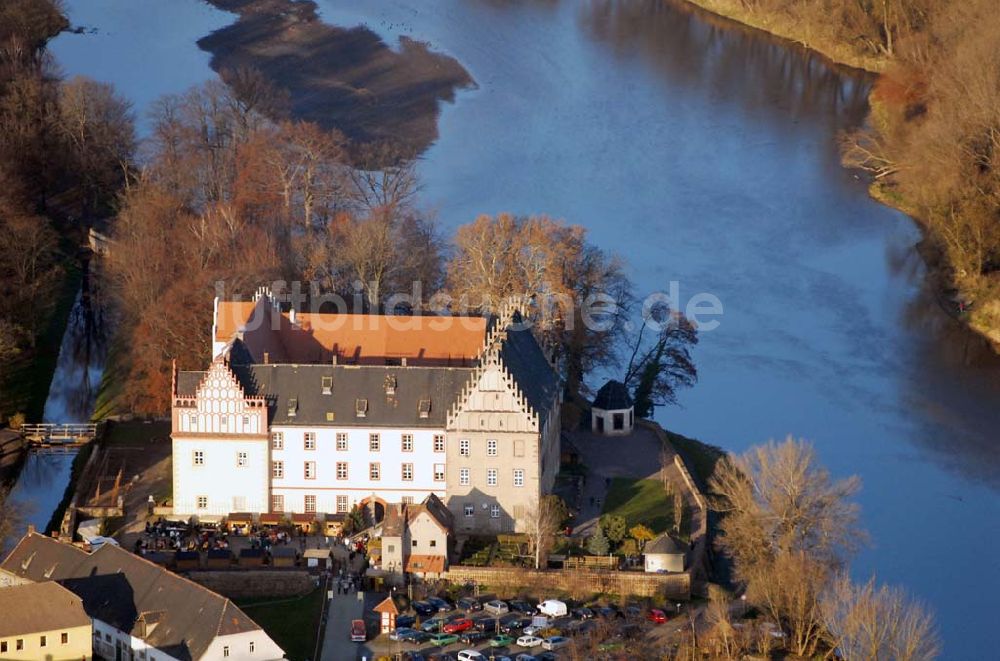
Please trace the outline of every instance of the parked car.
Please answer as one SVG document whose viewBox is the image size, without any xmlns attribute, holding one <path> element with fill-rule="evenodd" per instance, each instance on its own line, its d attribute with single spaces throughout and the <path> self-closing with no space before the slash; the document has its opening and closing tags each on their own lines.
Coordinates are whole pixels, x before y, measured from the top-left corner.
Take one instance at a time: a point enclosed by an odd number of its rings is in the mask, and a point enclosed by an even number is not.
<svg viewBox="0 0 1000 661">
<path fill-rule="evenodd" d="M 628 618 L 635 618 L 640 616 L 642 612 L 641 608 L 635 605 L 628 605 L 625 610 L 625 616 Z"/>
<path fill-rule="evenodd" d="M 507 603 L 501 600 L 493 600 L 486 603 L 483 608 L 484 611 L 497 616 L 504 615 L 510 612 L 510 608 Z"/>
<path fill-rule="evenodd" d="M 416 619 L 413 615 L 404 614 L 396 617 L 396 628 L 412 628 L 415 623 Z"/>
<path fill-rule="evenodd" d="M 515 657 L 515 661 L 537 661 L 536 657 L 530 654 L 521 653 L 523 654 L 519 654 Z"/>
<path fill-rule="evenodd" d="M 650 610 L 646 617 L 647 620 L 656 624 L 664 624 L 668 618 L 663 610 L 654 608 Z"/>
<path fill-rule="evenodd" d="M 495 618 L 480 618 L 475 620 L 475 628 L 480 631 L 492 633 L 496 632 L 498 627 L 498 620 Z"/>
<path fill-rule="evenodd" d="M 509 610 L 527 614 L 531 614 L 535 612 L 535 607 L 523 600 L 513 600 L 509 602 Z"/>
<path fill-rule="evenodd" d="M 499 634 L 490 639 L 489 643 L 490 647 L 506 647 L 510 645 L 514 642 L 514 638 L 508 635 L 503 634 Z"/>
<path fill-rule="evenodd" d="M 429 641 L 432 644 L 440 647 L 444 647 L 454 643 L 458 642 L 458 636 L 455 634 L 441 633 L 437 633 L 430 636 Z"/>
<path fill-rule="evenodd" d="M 583 620 L 590 619 L 594 617 L 595 615 L 594 611 L 587 607 L 580 607 L 572 610 L 572 615 L 577 618 Z"/>
<path fill-rule="evenodd" d="M 482 605 L 479 600 L 471 597 L 466 597 L 458 600 L 456 603 L 457 608 L 468 611 L 478 611 L 483 609 Z"/>
<path fill-rule="evenodd" d="M 350 640 L 353 642 L 365 642 L 367 637 L 366 627 L 364 621 L 359 619 L 356 619 L 351 621 L 350 634 Z"/>
<path fill-rule="evenodd" d="M 557 650 L 569 645 L 569 639 L 562 636 L 553 636 L 543 640 L 542 645 L 543 649 L 548 650 Z"/>
<path fill-rule="evenodd" d="M 467 649 L 459 652 L 457 657 L 458 661 L 485 661 L 485 657 L 479 652 L 471 649 Z"/>
<path fill-rule="evenodd" d="M 399 641 L 406 640 L 407 636 L 413 633 L 419 633 L 415 630 L 410 628 L 397 626 L 397 627 L 394 631 L 390 632 L 388 636 L 390 640 Z"/>
<path fill-rule="evenodd" d="M 548 619 L 536 617 L 530 625 L 524 627 L 522 630 L 523 635 L 535 636 L 545 629 L 549 628 L 549 624 L 547 620 Z"/>
<path fill-rule="evenodd" d="M 462 633 L 459 637 L 459 642 L 466 645 L 471 645 L 476 644 L 485 639 L 490 635 L 481 631 L 469 630 Z"/>
<path fill-rule="evenodd" d="M 421 631 L 430 633 L 437 632 L 445 622 L 445 620 L 441 618 L 430 618 L 422 623 L 419 628 Z"/>
<path fill-rule="evenodd" d="M 470 618 L 459 618 L 450 622 L 449 622 L 442 627 L 442 632 L 450 634 L 457 634 L 468 630 L 472 628 L 474 623 Z"/>
<path fill-rule="evenodd" d="M 412 605 L 414 611 L 421 616 L 429 616 L 437 612 L 437 608 L 427 601 L 415 601 Z"/>
<path fill-rule="evenodd" d="M 452 610 L 452 605 L 446 600 L 439 597 L 429 597 L 425 600 L 439 612 L 446 612 Z"/>
<path fill-rule="evenodd" d="M 544 639 L 531 635 L 523 635 L 516 639 L 516 644 L 521 647 L 532 648 L 541 645 Z"/>
<path fill-rule="evenodd" d="M 568 611 L 567 606 L 564 602 L 553 599 L 549 599 L 540 603 L 537 609 L 539 612 L 552 617 L 558 617 L 567 615 Z"/>
</svg>

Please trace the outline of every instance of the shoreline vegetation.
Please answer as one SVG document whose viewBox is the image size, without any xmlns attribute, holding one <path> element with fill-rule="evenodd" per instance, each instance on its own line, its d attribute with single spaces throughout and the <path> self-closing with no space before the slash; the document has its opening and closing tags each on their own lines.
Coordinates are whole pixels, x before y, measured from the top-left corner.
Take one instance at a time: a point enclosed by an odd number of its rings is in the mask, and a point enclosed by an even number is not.
<svg viewBox="0 0 1000 661">
<path fill-rule="evenodd" d="M 456 90 L 476 86 L 471 76 L 455 58 L 431 51 L 427 44 L 401 36 L 397 52 L 366 26 L 345 28 L 323 23 L 312 0 L 205 0 L 214 7 L 236 14 L 238 20 L 197 41 L 200 48 L 212 54 L 210 65 L 241 99 L 253 105 L 258 74 L 283 97 L 257 109 L 274 121 L 289 119 L 313 123 L 327 130 L 338 130 L 355 146 L 392 141 L 395 150 L 411 157 L 420 154 L 436 140 L 440 101 L 454 101 Z"/>
<path fill-rule="evenodd" d="M 867 171 L 872 177 L 868 193 L 875 200 L 911 216 L 924 237 L 915 248 L 927 267 L 925 282 L 943 310 L 1000 354 L 1000 167 L 995 161 L 1000 153 L 1000 90 L 997 85 L 1000 67 L 990 55 L 988 30 L 1000 30 L 1000 24 L 985 1 L 975 0 L 955 9 L 935 0 L 914 0 L 910 4 L 887 0 L 865 9 L 858 3 L 817 0 L 795 3 L 784 0 L 680 0 L 680 6 L 773 35 L 817 53 L 835 65 L 863 70 L 878 77 L 870 93 L 868 126 L 842 137 L 843 165 Z"/>
</svg>

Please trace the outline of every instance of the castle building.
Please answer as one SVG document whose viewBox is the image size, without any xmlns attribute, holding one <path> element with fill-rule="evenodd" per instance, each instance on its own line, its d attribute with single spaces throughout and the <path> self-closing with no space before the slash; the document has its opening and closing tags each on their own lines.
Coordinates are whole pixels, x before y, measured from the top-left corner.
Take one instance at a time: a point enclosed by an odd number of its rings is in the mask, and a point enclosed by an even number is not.
<svg viewBox="0 0 1000 661">
<path fill-rule="evenodd" d="M 493 318 L 304 313 L 281 310 L 265 289 L 248 302 L 215 301 L 213 329 L 213 359 L 205 372 L 175 372 L 172 391 L 173 505 L 175 515 L 219 516 L 235 512 L 343 514 L 356 505 L 370 506 L 380 520 L 388 503 L 422 503 L 433 494 L 453 513 L 455 531 L 514 531 L 540 495 L 552 490 L 559 462 L 560 381 L 531 330 L 521 327 L 519 314 L 511 309 Z"/>
</svg>

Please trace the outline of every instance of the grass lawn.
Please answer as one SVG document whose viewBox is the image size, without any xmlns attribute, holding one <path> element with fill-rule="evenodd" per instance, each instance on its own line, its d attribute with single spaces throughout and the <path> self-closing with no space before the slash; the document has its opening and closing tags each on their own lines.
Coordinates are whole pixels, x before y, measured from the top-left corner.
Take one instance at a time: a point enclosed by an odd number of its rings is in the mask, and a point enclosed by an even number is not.
<svg viewBox="0 0 1000 661">
<path fill-rule="evenodd" d="M 317 631 L 319 626 L 325 594 L 322 588 L 317 588 L 310 593 L 299 598 L 284 600 L 263 599 L 239 601 L 238 605 L 251 618 L 285 651 L 286 658 L 292 661 L 301 661 L 314 658 Z"/>
<path fill-rule="evenodd" d="M 672 526 L 672 506 L 660 481 L 653 479 L 640 479 L 616 477 L 612 479 L 601 514 L 623 515 L 629 527 L 640 523 L 645 525 L 657 534 L 667 531 Z"/>
</svg>

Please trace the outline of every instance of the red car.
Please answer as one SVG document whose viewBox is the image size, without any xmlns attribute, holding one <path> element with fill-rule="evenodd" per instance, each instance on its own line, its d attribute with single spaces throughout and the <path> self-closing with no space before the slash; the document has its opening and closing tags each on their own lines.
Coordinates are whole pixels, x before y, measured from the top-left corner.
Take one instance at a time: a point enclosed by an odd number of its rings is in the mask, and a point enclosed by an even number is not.
<svg viewBox="0 0 1000 661">
<path fill-rule="evenodd" d="M 456 634 L 464 632 L 472 628 L 474 624 L 472 620 L 468 618 L 459 618 L 445 625 L 442 629 L 443 632 L 449 634 Z"/>
<path fill-rule="evenodd" d="M 666 622 L 667 618 L 666 614 L 662 610 L 658 609 L 651 609 L 647 615 L 646 619 L 651 622 L 658 624 L 662 624 Z"/>
</svg>

